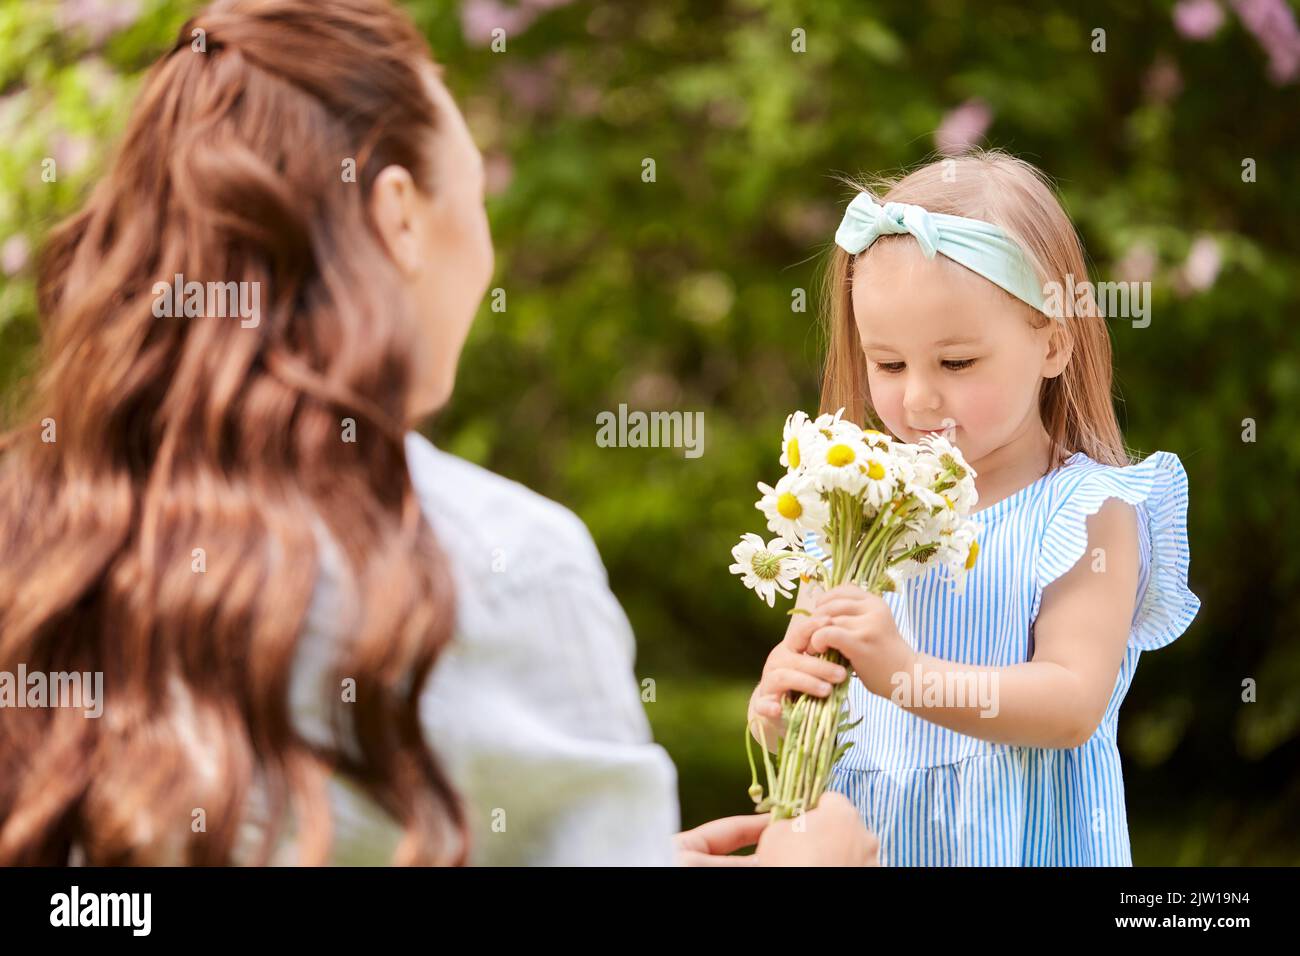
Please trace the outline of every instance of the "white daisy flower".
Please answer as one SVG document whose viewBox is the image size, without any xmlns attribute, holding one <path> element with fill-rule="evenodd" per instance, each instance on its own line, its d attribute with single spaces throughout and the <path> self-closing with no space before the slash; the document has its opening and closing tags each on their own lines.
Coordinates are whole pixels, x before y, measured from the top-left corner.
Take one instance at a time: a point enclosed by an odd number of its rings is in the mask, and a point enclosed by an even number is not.
<svg viewBox="0 0 1300 956">
<path fill-rule="evenodd" d="M 797 470 L 803 465 L 805 448 L 810 448 L 816 431 L 812 422 L 804 412 L 796 411 L 787 418 L 783 431 L 782 448 L 780 464 L 792 472 Z"/>
<path fill-rule="evenodd" d="M 912 470 L 913 479 L 917 485 L 929 489 L 933 488 L 938 482 L 942 476 L 942 468 L 937 457 L 931 454 L 926 450 L 919 450 L 910 457 L 905 459 Z"/>
<path fill-rule="evenodd" d="M 970 514 L 977 507 L 979 498 L 974 479 L 974 472 L 968 470 L 967 477 L 960 480 L 955 488 L 948 493 L 958 509 L 965 514 Z"/>
<path fill-rule="evenodd" d="M 883 450 L 866 444 L 863 448 L 857 466 L 863 477 L 860 493 L 864 502 L 864 510 L 872 516 L 888 503 L 893 500 L 901 477 L 898 461 Z"/>
<path fill-rule="evenodd" d="M 807 582 L 825 585 L 825 573 L 830 570 L 831 560 L 829 555 L 820 559 L 803 551 L 799 556 L 801 560 L 800 579 Z"/>
<path fill-rule="evenodd" d="M 858 495 L 867 484 L 869 472 L 864 464 L 875 451 L 859 439 L 844 435 L 836 435 L 817 448 L 817 457 L 809 461 L 809 469 L 821 491 L 826 492 L 838 490 Z"/>
<path fill-rule="evenodd" d="M 774 488 L 760 481 L 757 486 L 764 496 L 755 506 L 767 517 L 768 529 L 778 534 L 794 547 L 801 547 L 806 531 L 822 534 L 830 517 L 829 506 L 822 497 L 816 483 L 810 475 L 800 472 L 784 475 Z"/>
<path fill-rule="evenodd" d="M 820 429 L 832 429 L 842 425 L 852 425 L 852 423 L 842 421 L 842 417 L 846 409 L 842 407 L 834 413 L 824 413 L 820 415 L 815 419 L 814 424 Z"/>
<path fill-rule="evenodd" d="M 803 556 L 789 551 L 781 538 L 773 539 L 765 545 L 762 538 L 754 533 L 746 533 L 731 552 L 736 562 L 729 567 L 729 572 L 742 575 L 742 582 L 773 608 L 776 594 L 788 598 L 793 596 L 793 591 L 804 563 Z"/>
<path fill-rule="evenodd" d="M 960 453 L 942 433 L 926 433 L 917 443 L 921 448 L 939 458 L 946 454 L 960 457 Z"/>
<path fill-rule="evenodd" d="M 956 529 L 942 536 L 942 542 L 936 558 L 956 587 L 957 596 L 964 594 L 967 575 L 972 571 L 978 559 L 979 547 L 977 537 L 978 527 L 974 522 L 964 521 Z"/>
<path fill-rule="evenodd" d="M 898 448 L 904 447 L 901 445 L 897 445 L 889 435 L 874 429 L 862 429 L 862 435 L 863 439 L 867 444 L 885 451 L 892 453 Z"/>
<path fill-rule="evenodd" d="M 887 512 L 884 522 L 887 527 L 901 520 L 913 533 L 923 533 L 932 539 L 939 531 L 933 517 L 937 510 L 946 506 L 941 495 L 910 479 L 905 475 L 900 475 L 894 486 L 893 497 L 882 506 Z M 912 468 L 908 462 L 895 462 L 895 467 L 905 470 Z M 867 505 L 863 512 L 871 519 L 876 512 Z"/>
<path fill-rule="evenodd" d="M 974 480 L 978 473 L 965 461 L 961 452 L 947 439 L 941 435 L 927 435 L 919 443 L 923 450 L 920 458 L 926 461 L 928 469 L 934 472 L 933 480 L 927 482 L 928 486 L 947 494 L 962 513 L 969 513 L 979 503 Z"/>
<path fill-rule="evenodd" d="M 842 418 L 845 409 L 841 408 L 833 414 L 824 413 L 811 422 L 809 440 L 821 446 L 838 442 L 862 442 L 864 437 L 861 429 L 853 422 Z M 803 449 L 803 458 L 811 459 L 810 449 Z"/>
<path fill-rule="evenodd" d="M 934 564 L 934 559 L 940 551 L 933 528 L 928 521 L 923 519 L 909 523 L 909 528 L 899 537 L 890 551 L 891 559 L 919 548 L 926 548 L 893 564 L 891 569 L 902 579 L 923 573 Z"/>
</svg>

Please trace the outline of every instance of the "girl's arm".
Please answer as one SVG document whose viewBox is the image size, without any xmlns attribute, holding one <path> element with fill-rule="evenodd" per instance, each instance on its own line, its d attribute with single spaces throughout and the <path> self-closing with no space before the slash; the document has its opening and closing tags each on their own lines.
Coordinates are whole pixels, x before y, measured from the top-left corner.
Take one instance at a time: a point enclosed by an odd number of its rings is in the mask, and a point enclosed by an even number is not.
<svg viewBox="0 0 1300 956">
<path fill-rule="evenodd" d="M 1005 667 L 972 666 L 913 651 L 898 635 L 887 607 L 875 596 L 843 598 L 830 593 L 814 615 L 835 615 L 835 626 L 824 627 L 812 637 L 811 650 L 833 645 L 847 655 L 869 690 L 929 721 L 967 735 L 994 742 L 1023 746 L 1066 749 L 1080 746 L 1094 734 L 1112 694 L 1134 617 L 1139 570 L 1138 531 L 1134 507 L 1113 497 L 1088 519 L 1088 549 L 1072 569 L 1045 588 L 1034 630 L 1035 652 L 1031 662 Z M 926 688 L 932 681 L 944 706 L 926 705 Z M 855 602 L 868 605 L 855 613 L 848 605 Z M 960 686 L 963 696 L 952 693 Z"/>
</svg>

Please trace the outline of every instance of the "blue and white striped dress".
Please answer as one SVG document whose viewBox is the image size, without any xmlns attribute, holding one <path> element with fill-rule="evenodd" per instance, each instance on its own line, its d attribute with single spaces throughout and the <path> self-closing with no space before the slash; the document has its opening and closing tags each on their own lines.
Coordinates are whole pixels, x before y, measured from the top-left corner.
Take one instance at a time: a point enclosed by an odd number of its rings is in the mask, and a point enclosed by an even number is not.
<svg viewBox="0 0 1300 956">
<path fill-rule="evenodd" d="M 1087 547 L 1086 518 L 1113 496 L 1135 505 L 1139 516 L 1141 563 L 1137 605 L 1127 648 L 1104 718 L 1090 740 L 1075 749 L 1047 749 L 988 742 L 931 723 L 868 691 L 856 676 L 851 679 L 849 703 L 853 719 L 864 718 L 846 737 L 855 743 L 835 766 L 828 787 L 849 797 L 881 842 L 881 865 L 1132 865 L 1121 764 L 1116 739 L 1119 709 L 1132 680 L 1140 653 L 1168 645 L 1186 630 L 1201 604 L 1188 587 L 1187 476 L 1177 455 L 1159 450 L 1138 464 L 1122 467 L 1099 464 L 1080 451 L 1034 483 L 970 516 L 979 527 L 980 554 L 960 598 L 936 567 L 906 583 L 903 589 L 883 595 L 905 640 L 925 654 L 974 665 L 1009 666 L 1032 659 L 1034 624 L 1044 588 L 1075 565 Z M 815 536 L 809 535 L 805 547 L 821 556 Z"/>
</svg>

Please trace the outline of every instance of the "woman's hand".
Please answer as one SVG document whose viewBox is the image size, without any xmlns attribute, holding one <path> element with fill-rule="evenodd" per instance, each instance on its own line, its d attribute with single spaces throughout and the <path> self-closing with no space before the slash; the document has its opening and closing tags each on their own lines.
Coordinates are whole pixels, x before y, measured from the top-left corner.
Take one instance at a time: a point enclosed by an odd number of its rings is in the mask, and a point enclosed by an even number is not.
<svg viewBox="0 0 1300 956">
<path fill-rule="evenodd" d="M 874 834 L 866 828 L 855 808 L 841 793 L 827 792 L 822 795 L 816 808 L 793 819 L 782 820 L 769 825 L 769 813 L 718 818 L 675 836 L 678 865 L 686 866 L 879 866 L 879 843 Z M 729 854 L 756 841 L 758 845 L 754 855 L 733 856 Z"/>
<path fill-rule="evenodd" d="M 857 811 L 847 798 L 837 792 L 827 792 L 822 795 L 816 808 L 798 817 L 773 823 L 762 832 L 754 857 L 761 866 L 879 866 L 879 842 L 875 835 L 866 827 Z"/>
<path fill-rule="evenodd" d="M 758 864 L 756 856 L 729 856 L 735 850 L 754 844 L 768 825 L 770 817 L 767 813 L 732 816 L 710 821 L 676 835 L 674 839 L 677 850 L 677 861 L 680 866 L 750 866 Z"/>
<path fill-rule="evenodd" d="M 856 585 L 844 584 L 816 596 L 808 623 L 811 634 L 807 643 L 807 654 L 820 654 L 832 648 L 840 652 L 849 662 L 866 688 L 874 694 L 888 698 L 895 684 L 894 674 L 910 673 L 916 654 L 899 633 L 891 611 L 883 598 Z"/>
</svg>

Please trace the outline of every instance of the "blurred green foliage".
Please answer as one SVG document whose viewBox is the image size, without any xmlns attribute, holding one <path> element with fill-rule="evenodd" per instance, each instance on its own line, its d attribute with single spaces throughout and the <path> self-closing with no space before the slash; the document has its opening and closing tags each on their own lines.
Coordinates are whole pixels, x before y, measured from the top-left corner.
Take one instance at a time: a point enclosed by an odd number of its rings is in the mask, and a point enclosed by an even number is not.
<svg viewBox="0 0 1300 956">
<path fill-rule="evenodd" d="M 766 0 L 503 4 L 407 2 L 428 37 L 487 159 L 503 312 L 484 305 L 464 356 L 454 401 L 431 427 L 437 443 L 572 506 L 589 525 L 639 637 L 638 676 L 657 680 L 650 719 L 679 764 L 685 824 L 747 809 L 743 702 L 786 618 L 755 601 L 725 569 L 738 534 L 760 528 L 754 483 L 776 478 L 780 423 L 792 408 L 814 409 L 818 391 L 817 268 L 848 196 L 834 175 L 910 167 L 933 154 L 936 129 L 963 103 L 989 113 L 985 141 L 1032 160 L 1053 176 L 1086 244 L 1095 280 L 1151 278 L 1154 297 L 1149 327 L 1112 322 L 1118 411 L 1132 448 L 1176 451 L 1191 477 L 1191 585 L 1203 606 L 1190 631 L 1172 646 L 1144 658 L 1120 722 L 1136 863 L 1300 862 L 1293 808 L 1300 802 L 1300 550 L 1289 547 L 1300 513 L 1288 500 L 1300 471 L 1300 336 L 1297 84 L 1270 77 L 1265 49 L 1226 6 L 1223 25 L 1203 40 L 1176 29 L 1172 2 L 1029 5 L 1001 0 L 924 0 L 909 3 Z M 20 398 L 37 337 L 30 265 L 43 232 L 82 197 L 124 119 L 140 75 L 196 5 L 175 0 L 4 0 L 0 27 L 0 396 Z M 597 414 L 619 407 L 705 412 L 704 456 L 690 460 L 678 449 L 599 448 L 595 440 Z M 484 43 L 493 20 L 516 19 L 501 53 Z M 58 159 L 58 181 L 42 182 L 42 161 Z M 1257 681 L 1258 702 L 1242 703 L 1244 680 Z M 1244 419 L 1255 421 L 1256 441 L 1243 441 Z M 1244 160 L 1254 160 L 1255 181 L 1243 181 Z"/>
</svg>

